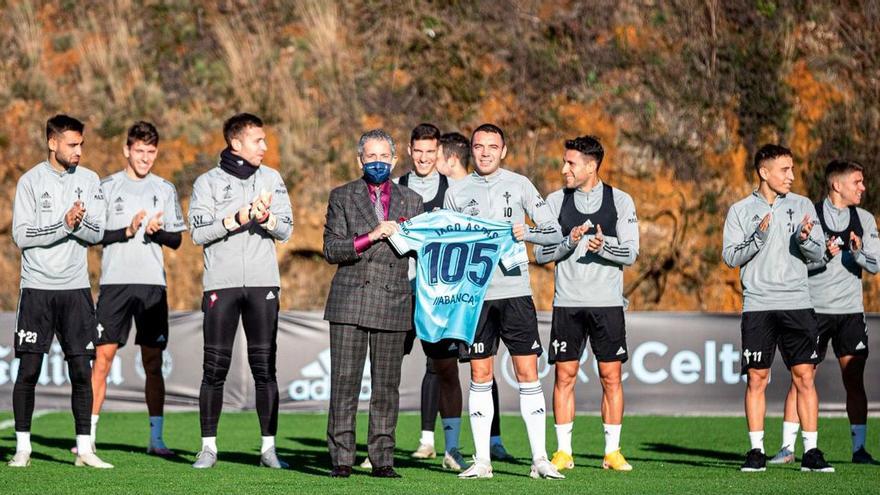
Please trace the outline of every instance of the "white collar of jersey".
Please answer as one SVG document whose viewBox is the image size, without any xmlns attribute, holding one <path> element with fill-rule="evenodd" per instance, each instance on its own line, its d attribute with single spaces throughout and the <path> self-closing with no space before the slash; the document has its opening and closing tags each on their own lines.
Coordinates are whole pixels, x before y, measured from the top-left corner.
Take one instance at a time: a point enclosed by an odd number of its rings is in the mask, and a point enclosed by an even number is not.
<svg viewBox="0 0 880 495">
<path fill-rule="evenodd" d="M 471 176 L 476 180 L 488 183 L 493 182 L 500 179 L 501 176 L 505 169 L 500 168 L 496 170 L 496 171 L 489 175 L 480 175 L 476 170 L 471 173 Z"/>
<path fill-rule="evenodd" d="M 429 176 L 422 177 L 415 173 L 415 171 L 410 172 L 409 182 L 428 183 L 439 182 L 439 173 L 435 170 L 433 173 L 428 175 Z"/>
<path fill-rule="evenodd" d="M 849 209 L 849 207 L 845 206 L 843 208 L 839 208 L 834 205 L 830 198 L 826 196 L 824 200 L 824 207 L 829 208 L 834 212 L 839 214 Z"/>
<path fill-rule="evenodd" d="M 123 178 L 125 180 L 132 183 L 141 183 L 146 180 L 152 178 L 152 173 L 150 172 L 142 178 L 139 179 L 130 177 L 126 170 L 124 170 L 119 173 Z"/>
<path fill-rule="evenodd" d="M 48 160 L 42 162 L 42 164 L 47 170 L 55 175 L 60 177 L 69 174 L 75 173 L 77 166 L 73 166 L 61 171 L 56 170 L 51 164 Z"/>
<path fill-rule="evenodd" d="M 602 192 L 604 184 L 600 179 L 595 186 L 590 189 L 586 191 L 580 189 L 580 188 L 576 189 L 576 192 L 581 192 L 585 194 L 590 195 L 594 194 L 598 192 Z"/>
<path fill-rule="evenodd" d="M 757 188 L 753 190 L 752 195 L 753 196 L 766 204 L 770 205 L 769 204 L 766 200 L 760 193 L 758 189 Z M 778 194 L 776 199 L 779 200 L 784 200 L 786 199 L 788 195 L 786 194 Z M 774 204 L 776 203 L 774 200 Z"/>
</svg>

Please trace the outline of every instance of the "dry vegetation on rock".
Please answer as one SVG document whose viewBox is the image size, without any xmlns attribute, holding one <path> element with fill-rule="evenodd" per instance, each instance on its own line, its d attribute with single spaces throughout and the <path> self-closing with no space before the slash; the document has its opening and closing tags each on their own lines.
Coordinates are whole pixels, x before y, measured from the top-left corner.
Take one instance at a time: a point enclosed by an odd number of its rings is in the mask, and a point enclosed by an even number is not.
<svg viewBox="0 0 880 495">
<path fill-rule="evenodd" d="M 868 166 L 866 208 L 880 212 L 877 188 L 880 124 L 880 4 L 875 0 L 798 2 L 693 0 L 612 2 L 536 1 L 427 2 L 288 0 L 199 2 L 114 0 L 83 5 L 68 1 L 0 0 L 4 22 L 0 35 L 6 53 L 0 61 L 0 232 L 0 269 L 10 280 L 0 291 L 0 307 L 13 310 L 17 297 L 18 253 L 9 235 L 12 197 L 18 176 L 44 156 L 43 124 L 49 115 L 63 111 L 87 121 L 85 164 L 103 175 L 120 169 L 125 129 L 137 118 L 155 121 L 163 136 L 156 172 L 176 183 L 185 203 L 194 177 L 213 166 L 223 143 L 219 129 L 224 118 L 237 111 L 256 112 L 269 122 L 270 151 L 266 163 L 281 170 L 290 188 L 296 214 L 294 240 L 278 248 L 284 280 L 283 308 L 321 308 L 333 270 L 320 256 L 325 202 L 329 189 L 356 176 L 354 141 L 363 129 L 383 125 L 404 145 L 410 128 L 423 120 L 466 133 L 485 120 L 500 124 L 511 136 L 507 166 L 531 177 L 545 194 L 560 186 L 559 165 L 563 139 L 586 133 L 598 135 L 608 149 L 603 171 L 608 182 L 633 194 L 641 220 L 642 248 L 638 263 L 626 274 L 626 291 L 634 309 L 736 311 L 740 301 L 738 276 L 720 260 L 721 228 L 727 207 L 752 189 L 750 157 L 758 143 L 768 140 L 784 142 L 795 151 L 800 176 L 795 191 L 819 197 L 821 169 L 831 157 L 853 157 Z M 200 299 L 201 251 L 188 242 L 177 252 L 167 252 L 170 299 L 176 309 L 196 308 Z M 552 270 L 533 266 L 537 305 L 548 310 L 552 299 Z M 868 309 L 879 310 L 880 281 L 868 278 Z"/>
</svg>

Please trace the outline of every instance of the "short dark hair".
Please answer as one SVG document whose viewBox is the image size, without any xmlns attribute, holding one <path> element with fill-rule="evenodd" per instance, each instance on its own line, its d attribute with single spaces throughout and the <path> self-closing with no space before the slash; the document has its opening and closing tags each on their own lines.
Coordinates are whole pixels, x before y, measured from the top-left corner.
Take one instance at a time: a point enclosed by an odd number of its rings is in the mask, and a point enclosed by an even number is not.
<svg viewBox="0 0 880 495">
<path fill-rule="evenodd" d="M 763 162 L 781 157 L 792 157 L 793 155 L 790 149 L 780 145 L 774 144 L 764 144 L 759 148 L 754 157 L 754 169 L 758 173 L 763 163 Z"/>
<path fill-rule="evenodd" d="M 414 128 L 411 133 L 410 144 L 419 140 L 440 140 L 441 134 L 439 128 L 432 124 L 428 123 L 421 123 Z"/>
<path fill-rule="evenodd" d="M 443 134 L 439 141 L 443 151 L 444 155 L 457 157 L 464 168 L 467 170 L 471 154 L 469 149 L 471 144 L 465 136 L 457 132 Z"/>
<path fill-rule="evenodd" d="M 59 136 L 67 131 L 73 131 L 82 134 L 84 130 L 84 124 L 79 120 L 64 114 L 58 114 L 47 120 L 46 127 L 46 138 L 48 140 L 55 136 Z"/>
<path fill-rule="evenodd" d="M 564 146 L 566 150 L 575 150 L 586 156 L 594 159 L 597 163 L 597 171 L 603 160 L 604 156 L 604 149 L 596 136 L 586 135 L 570 139 L 565 141 Z"/>
<path fill-rule="evenodd" d="M 239 113 L 226 120 L 223 125 L 223 132 L 224 138 L 228 146 L 231 146 L 231 141 L 235 138 L 239 137 L 241 133 L 250 127 L 255 127 L 262 128 L 264 124 L 260 118 L 250 113 Z"/>
<path fill-rule="evenodd" d="M 831 190 L 832 182 L 841 176 L 856 172 L 863 172 L 864 168 L 861 164 L 855 161 L 845 160 L 833 160 L 827 164 L 825 170 L 825 180 L 829 191 Z"/>
<path fill-rule="evenodd" d="M 505 138 L 504 134 L 501 128 L 493 124 L 489 123 L 484 123 L 479 126 L 472 132 L 471 139 L 471 144 L 473 141 L 473 139 L 477 132 L 481 132 L 492 133 L 500 135 L 502 140 L 502 145 L 506 145 Z"/>
<path fill-rule="evenodd" d="M 128 131 L 126 143 L 126 147 L 130 147 L 134 144 L 139 141 L 149 145 L 157 146 L 159 142 L 159 135 L 155 126 L 151 123 L 144 121 L 139 121 L 134 123 Z"/>
</svg>

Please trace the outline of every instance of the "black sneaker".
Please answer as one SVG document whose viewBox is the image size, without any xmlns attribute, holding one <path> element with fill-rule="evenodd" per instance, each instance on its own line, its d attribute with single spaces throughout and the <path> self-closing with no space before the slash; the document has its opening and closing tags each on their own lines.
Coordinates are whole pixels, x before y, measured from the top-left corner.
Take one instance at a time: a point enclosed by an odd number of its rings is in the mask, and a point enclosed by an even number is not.
<svg viewBox="0 0 880 495">
<path fill-rule="evenodd" d="M 741 467 L 741 472 L 762 472 L 766 470 L 766 454 L 759 449 L 755 448 L 750 450 L 747 454 L 745 463 Z"/>
<path fill-rule="evenodd" d="M 830 473 L 835 472 L 835 468 L 825 461 L 824 454 L 818 448 L 814 448 L 804 453 L 801 466 L 801 471 L 806 472 L 821 472 Z"/>
<path fill-rule="evenodd" d="M 860 447 L 857 451 L 852 454 L 852 463 L 857 464 L 868 464 L 875 465 L 880 464 L 876 461 L 873 458 L 865 449 L 864 447 Z"/>
</svg>

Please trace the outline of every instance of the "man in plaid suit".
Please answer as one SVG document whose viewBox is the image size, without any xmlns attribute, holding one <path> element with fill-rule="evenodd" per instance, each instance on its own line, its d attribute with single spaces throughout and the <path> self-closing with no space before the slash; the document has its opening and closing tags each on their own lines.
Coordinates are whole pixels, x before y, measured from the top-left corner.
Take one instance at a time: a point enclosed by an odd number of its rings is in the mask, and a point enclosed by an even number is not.
<svg viewBox="0 0 880 495">
<path fill-rule="evenodd" d="M 377 129 L 364 133 L 358 142 L 358 160 L 363 170 L 363 177 L 331 190 L 324 233 L 324 255 L 329 263 L 338 265 L 327 300 L 324 319 L 330 321 L 331 375 L 331 393 L 327 437 L 333 467 L 331 477 L 349 477 L 355 458 L 355 421 L 365 359 L 368 347 L 370 354 L 372 394 L 369 413 L 368 452 L 373 466 L 372 475 L 378 477 L 400 477 L 393 469 L 393 454 L 398 413 L 401 364 L 406 333 L 412 329 L 412 290 L 407 274 L 408 260 L 395 254 L 386 239 L 397 231 L 397 220 L 416 216 L 424 210 L 420 194 L 390 181 L 390 172 L 397 160 L 394 142 L 386 132 Z"/>
</svg>

